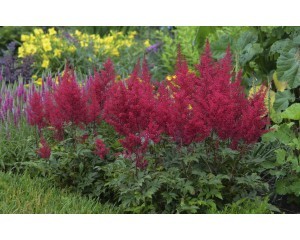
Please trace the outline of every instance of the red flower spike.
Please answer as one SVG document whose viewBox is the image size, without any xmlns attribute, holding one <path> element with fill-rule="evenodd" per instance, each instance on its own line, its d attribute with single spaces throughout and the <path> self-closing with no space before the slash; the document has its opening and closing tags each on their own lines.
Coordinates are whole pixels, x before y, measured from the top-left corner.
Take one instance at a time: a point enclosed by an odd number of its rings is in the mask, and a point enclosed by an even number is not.
<svg viewBox="0 0 300 240">
<path fill-rule="evenodd" d="M 29 124 L 34 126 L 35 125 L 37 126 L 40 131 L 46 125 L 44 117 L 45 116 L 44 111 L 44 107 L 42 99 L 41 94 L 36 91 L 29 96 L 28 103 L 28 107 L 26 108 L 27 118 Z"/>
<path fill-rule="evenodd" d="M 41 145 L 42 145 L 38 150 L 37 152 L 40 157 L 44 159 L 49 159 L 51 154 L 51 149 L 44 138 L 42 137 L 40 140 Z"/>
<path fill-rule="evenodd" d="M 95 154 L 101 158 L 102 159 L 104 159 L 107 154 L 108 154 L 109 150 L 101 139 L 96 139 L 95 144 L 96 148 L 95 150 Z"/>
</svg>

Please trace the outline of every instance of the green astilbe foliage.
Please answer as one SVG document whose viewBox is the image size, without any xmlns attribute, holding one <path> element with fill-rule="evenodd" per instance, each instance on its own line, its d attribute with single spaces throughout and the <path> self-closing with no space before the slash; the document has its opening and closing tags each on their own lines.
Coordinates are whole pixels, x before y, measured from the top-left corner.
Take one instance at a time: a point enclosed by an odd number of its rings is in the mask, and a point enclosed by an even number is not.
<svg viewBox="0 0 300 240">
<path fill-rule="evenodd" d="M 110 201 L 124 209 L 128 213 L 204 213 L 228 211 L 228 207 L 231 203 L 239 201 L 246 198 L 255 200 L 261 196 L 267 196 L 269 185 L 263 178 L 263 174 L 265 169 L 261 167 L 262 162 L 273 157 L 273 151 L 259 144 L 255 145 L 252 150 L 245 153 L 227 148 L 225 143 L 220 145 L 217 149 L 209 145 L 202 143 L 179 148 L 174 144 L 166 141 L 157 146 L 152 146 L 147 157 L 149 164 L 147 168 L 143 171 L 137 170 L 132 162 L 121 155 L 116 161 L 97 167 L 100 177 L 97 184 L 98 188 L 92 193 L 104 201 Z M 207 153 L 208 148 L 212 151 Z M 265 206 L 272 206 L 266 203 Z"/>
<path fill-rule="evenodd" d="M 293 195 L 299 198 L 300 194 L 299 182 L 300 176 L 300 166 L 299 162 L 300 160 L 299 156 L 300 150 L 300 143 L 299 132 L 296 130 L 297 128 L 293 122 L 289 123 L 283 124 L 273 126 L 273 130 L 262 137 L 265 142 L 277 143 L 277 148 L 275 149 L 276 157 L 270 160 L 265 163 L 265 168 L 268 169 L 269 174 L 275 178 L 275 188 L 276 192 L 280 195 L 287 195 L 285 194 Z"/>
</svg>

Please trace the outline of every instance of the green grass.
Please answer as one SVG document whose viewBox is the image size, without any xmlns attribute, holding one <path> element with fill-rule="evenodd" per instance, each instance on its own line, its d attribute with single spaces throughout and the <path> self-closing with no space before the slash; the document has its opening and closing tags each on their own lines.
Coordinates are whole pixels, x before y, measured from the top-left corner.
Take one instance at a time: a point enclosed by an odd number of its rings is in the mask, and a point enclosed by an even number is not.
<svg viewBox="0 0 300 240">
<path fill-rule="evenodd" d="M 3 214 L 88 214 L 111 213 L 118 213 L 119 210 L 108 204 L 103 205 L 93 200 L 83 197 L 78 194 L 70 193 L 65 190 L 58 189 L 49 183 L 46 179 L 36 178 L 32 179 L 27 175 L 18 175 L 0 172 L 0 213 Z"/>
</svg>

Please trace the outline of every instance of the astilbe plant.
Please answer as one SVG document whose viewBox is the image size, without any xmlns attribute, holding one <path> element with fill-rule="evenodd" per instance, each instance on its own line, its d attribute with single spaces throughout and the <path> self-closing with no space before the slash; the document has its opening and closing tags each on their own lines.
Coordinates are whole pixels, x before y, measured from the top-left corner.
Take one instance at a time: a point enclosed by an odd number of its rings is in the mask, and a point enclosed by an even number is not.
<svg viewBox="0 0 300 240">
<path fill-rule="evenodd" d="M 37 151 L 38 155 L 42 158 L 47 159 L 49 159 L 51 154 L 51 150 L 50 146 L 49 146 L 44 138 L 45 137 L 41 137 L 40 141 L 40 145 L 41 145 L 39 149 Z"/>
<path fill-rule="evenodd" d="M 257 94 L 250 99 L 247 98 L 243 88 L 241 85 L 241 72 L 235 74 L 233 71 L 231 56 L 229 47 L 226 54 L 219 62 L 213 62 L 209 44 L 207 43 L 204 54 L 201 58 L 201 62 L 197 67 L 200 75 L 197 87 L 197 95 L 195 95 L 199 104 L 195 106 L 201 108 L 205 117 L 206 124 L 211 129 L 211 133 L 216 133 L 221 140 L 229 140 L 231 144 L 231 147 L 236 148 L 239 143 L 243 142 L 249 144 L 256 142 L 261 135 L 266 132 L 265 127 L 268 122 L 266 115 L 267 110 L 264 104 L 264 98 L 266 93 L 261 89 Z"/>
<path fill-rule="evenodd" d="M 229 140 L 231 148 L 235 148 L 242 142 L 249 144 L 256 142 L 262 134 L 266 132 L 265 127 L 268 121 L 266 114 L 267 110 L 264 105 L 265 92 L 261 89 L 256 95 L 248 99 L 241 84 L 241 72 L 235 73 L 232 71 L 231 56 L 229 48 L 224 58 L 217 62 L 214 61 L 211 55 L 209 44 L 207 43 L 204 54 L 201 58 L 201 62 L 196 67 L 198 71 L 198 75 L 188 69 L 187 63 L 181 54 L 179 49 L 175 75 L 171 78 L 167 79 L 159 88 L 159 108 L 162 124 L 166 133 L 179 145 L 188 145 L 194 142 L 200 142 L 216 134 L 220 140 Z"/>
<path fill-rule="evenodd" d="M 198 93 L 197 85 L 199 80 L 195 74 L 195 73 L 189 71 L 187 63 L 183 58 L 179 50 L 176 71 L 174 76 L 159 87 L 158 99 L 159 99 L 160 122 L 168 136 L 171 136 L 173 140 L 180 145 L 188 145 L 193 142 L 199 142 L 206 138 L 209 134 L 210 126 L 206 124 L 206 120 L 202 108 L 196 107 L 200 104 L 196 101 L 200 100 L 196 96 Z"/>
<path fill-rule="evenodd" d="M 115 79 L 115 71 L 112 63 L 109 58 L 104 64 L 104 69 L 99 72 L 94 71 L 94 76 L 90 76 L 86 85 L 87 98 L 88 102 L 88 106 L 87 123 L 98 122 L 103 119 L 103 112 L 104 104 L 108 96 L 109 90 L 112 84 Z"/>
<path fill-rule="evenodd" d="M 156 143 L 159 141 L 160 129 L 157 119 L 158 111 L 157 113 L 158 100 L 155 98 L 154 87 L 151 83 L 151 78 L 147 66 L 146 60 L 144 60 L 141 72 L 140 69 L 139 62 L 136 66 L 128 80 L 116 82 L 111 86 L 109 97 L 105 103 L 104 112 L 105 120 L 114 127 L 117 132 L 126 137 L 120 141 L 130 157 L 135 154 L 136 167 L 143 168 L 147 166 L 147 161 L 143 156 L 150 142 Z"/>
<path fill-rule="evenodd" d="M 85 85 L 80 86 L 73 71 L 67 65 L 62 76 L 58 78 L 60 82 L 56 83 L 47 77 L 46 83 L 43 82 L 41 91 L 35 91 L 29 96 L 28 105 L 26 109 L 27 117 L 29 124 L 37 126 L 39 130 L 45 127 L 51 127 L 55 130 L 57 138 L 60 140 L 63 136 L 64 129 L 67 125 L 73 128 L 84 128 L 88 125 L 102 119 L 101 117 L 104 103 L 106 99 L 108 90 L 114 77 L 114 70 L 111 62 L 109 59 L 104 66 L 106 68 L 99 73 L 95 71 L 94 76 L 91 76 Z"/>
<path fill-rule="evenodd" d="M 102 159 L 104 159 L 107 154 L 108 154 L 109 150 L 101 139 L 96 139 L 95 144 L 96 148 L 95 150 L 95 154 L 101 158 Z"/>
</svg>

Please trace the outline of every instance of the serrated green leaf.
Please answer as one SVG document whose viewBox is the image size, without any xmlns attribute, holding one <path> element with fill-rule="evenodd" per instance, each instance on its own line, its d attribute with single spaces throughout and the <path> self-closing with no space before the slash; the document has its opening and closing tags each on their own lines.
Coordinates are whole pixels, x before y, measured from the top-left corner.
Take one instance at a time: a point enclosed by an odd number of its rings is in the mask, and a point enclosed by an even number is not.
<svg viewBox="0 0 300 240">
<path fill-rule="evenodd" d="M 289 191 L 287 182 L 283 180 L 278 180 L 276 183 L 276 192 L 281 195 L 284 195 L 288 193 Z"/>
<path fill-rule="evenodd" d="M 290 90 L 286 90 L 282 92 L 276 92 L 275 97 L 275 101 L 273 106 L 276 111 L 279 112 L 284 110 L 289 106 L 289 102 L 293 102 L 295 101 L 295 97 L 294 94 L 292 94 Z"/>
<path fill-rule="evenodd" d="M 289 51 L 293 46 L 292 41 L 289 39 L 284 39 L 282 40 L 277 41 L 271 46 L 270 50 L 270 54 L 274 54 L 276 53 L 283 54 L 285 52 Z"/>
<path fill-rule="evenodd" d="M 242 33 L 238 40 L 237 39 L 236 48 L 237 50 L 241 51 L 247 47 L 250 43 L 256 43 L 256 42 L 258 39 L 258 37 L 256 33 L 252 31 L 248 31 L 243 33 Z"/>
<path fill-rule="evenodd" d="M 279 57 L 277 61 L 277 72 L 279 80 L 288 82 L 290 88 L 295 88 L 299 86 L 300 84 L 300 55 L 299 48 L 292 48 L 287 52 L 283 52 Z"/>
<path fill-rule="evenodd" d="M 282 118 L 284 118 L 292 120 L 300 120 L 300 103 L 295 103 L 293 104 L 284 111 L 281 115 Z"/>
<path fill-rule="evenodd" d="M 286 151 L 283 149 L 278 149 L 274 152 L 276 152 L 276 161 L 279 165 L 283 165 L 285 163 Z"/>
<path fill-rule="evenodd" d="M 254 59 L 252 58 L 258 54 L 262 53 L 263 50 L 258 43 L 253 43 L 255 44 L 249 43 L 251 44 L 246 45 L 244 49 L 241 52 L 239 58 L 239 62 L 241 66 L 243 66 L 251 60 Z"/>
<path fill-rule="evenodd" d="M 281 125 L 275 129 L 273 129 L 268 133 L 267 133 L 262 137 L 263 141 L 272 141 L 270 142 L 277 140 L 282 143 L 287 145 L 295 138 L 295 134 L 294 131 L 291 130 L 291 127 L 295 124 L 293 123 L 286 123 Z"/>
</svg>

